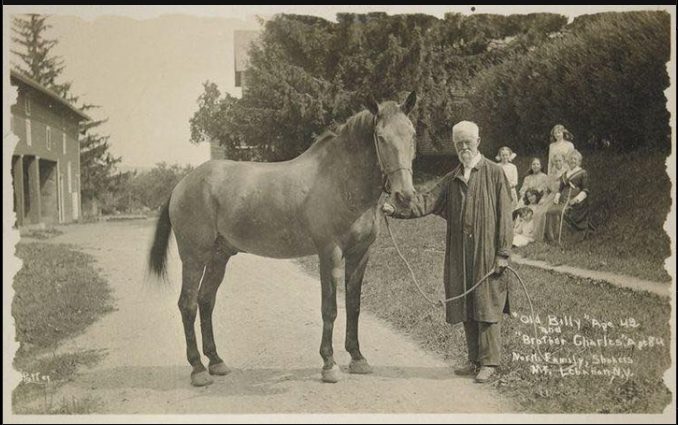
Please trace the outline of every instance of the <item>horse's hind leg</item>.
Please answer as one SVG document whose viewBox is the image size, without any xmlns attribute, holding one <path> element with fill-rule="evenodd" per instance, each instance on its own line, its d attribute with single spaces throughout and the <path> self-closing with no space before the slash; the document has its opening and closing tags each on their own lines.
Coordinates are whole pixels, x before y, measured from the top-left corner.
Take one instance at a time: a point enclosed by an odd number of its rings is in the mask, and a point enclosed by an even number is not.
<svg viewBox="0 0 678 425">
<path fill-rule="evenodd" d="M 230 256 L 218 247 L 214 251 L 212 258 L 207 266 L 203 280 L 199 290 L 198 301 L 201 323 L 203 352 L 209 359 L 209 373 L 213 375 L 225 375 L 231 372 L 217 353 L 213 332 L 212 316 L 216 300 L 217 291 L 223 280 L 226 266 Z"/>
<path fill-rule="evenodd" d="M 195 319 L 197 314 L 198 306 L 197 302 L 199 286 L 205 270 L 205 264 L 192 258 L 182 258 L 182 289 L 178 304 L 182 317 L 186 341 L 188 362 L 193 368 L 191 375 L 191 383 L 195 386 L 202 386 L 207 385 L 213 382 L 201 361 L 200 354 L 198 350 L 194 326 Z"/>
</svg>

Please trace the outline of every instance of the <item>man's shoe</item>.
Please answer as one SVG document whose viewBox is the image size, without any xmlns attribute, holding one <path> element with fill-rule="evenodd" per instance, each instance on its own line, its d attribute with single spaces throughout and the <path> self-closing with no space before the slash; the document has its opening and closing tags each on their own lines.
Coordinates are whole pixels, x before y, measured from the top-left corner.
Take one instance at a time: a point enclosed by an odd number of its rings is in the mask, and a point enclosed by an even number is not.
<svg viewBox="0 0 678 425">
<path fill-rule="evenodd" d="M 475 381 L 479 383 L 485 383 L 489 381 L 496 371 L 496 367 L 486 366 L 481 366 L 480 370 L 476 376 Z"/>
<path fill-rule="evenodd" d="M 454 371 L 455 374 L 461 376 L 472 376 L 476 374 L 478 370 L 478 365 L 472 362 L 469 362 L 466 366 L 462 368 L 456 369 Z"/>
</svg>

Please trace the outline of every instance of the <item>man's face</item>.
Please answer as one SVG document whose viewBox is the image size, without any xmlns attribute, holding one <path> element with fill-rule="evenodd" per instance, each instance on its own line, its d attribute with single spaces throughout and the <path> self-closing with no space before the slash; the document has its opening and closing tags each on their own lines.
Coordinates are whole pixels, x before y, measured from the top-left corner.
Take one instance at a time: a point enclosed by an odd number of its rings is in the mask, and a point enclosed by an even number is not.
<svg viewBox="0 0 678 425">
<path fill-rule="evenodd" d="M 454 143 L 456 151 L 460 160 L 464 163 L 468 163 L 474 158 L 478 151 L 478 147 L 480 142 L 480 138 L 467 135 L 461 135 L 454 139 Z"/>
</svg>

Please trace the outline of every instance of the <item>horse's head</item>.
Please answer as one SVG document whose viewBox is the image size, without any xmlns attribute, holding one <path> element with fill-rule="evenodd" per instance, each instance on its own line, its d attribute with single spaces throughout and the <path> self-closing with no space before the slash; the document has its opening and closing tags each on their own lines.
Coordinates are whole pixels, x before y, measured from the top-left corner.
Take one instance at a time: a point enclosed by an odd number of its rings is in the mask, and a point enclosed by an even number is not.
<svg viewBox="0 0 678 425">
<path fill-rule="evenodd" d="M 392 194 L 401 207 L 409 207 L 415 192 L 412 177 L 412 163 L 416 154 L 415 131 L 413 124 L 407 116 L 416 103 L 416 94 L 414 90 L 401 105 L 394 102 L 385 102 L 380 105 L 371 96 L 365 105 L 374 117 L 374 140 L 378 163 L 384 176 L 385 181 L 384 185 L 386 190 Z"/>
</svg>

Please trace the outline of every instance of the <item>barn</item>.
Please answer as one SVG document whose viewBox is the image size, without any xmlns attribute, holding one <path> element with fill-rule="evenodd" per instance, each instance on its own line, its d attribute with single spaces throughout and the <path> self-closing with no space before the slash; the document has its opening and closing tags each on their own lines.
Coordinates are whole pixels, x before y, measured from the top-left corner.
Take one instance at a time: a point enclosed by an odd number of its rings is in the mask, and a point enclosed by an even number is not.
<svg viewBox="0 0 678 425">
<path fill-rule="evenodd" d="M 78 137 L 81 123 L 90 119 L 87 115 L 54 92 L 22 73 L 15 70 L 10 70 L 10 83 L 17 88 L 17 102 L 11 106 L 11 130 L 19 139 L 12 156 L 12 168 L 14 195 L 14 210 L 16 214 L 16 226 L 43 226 L 52 224 L 72 222 L 79 219 L 81 214 L 80 179 L 80 153 Z"/>
</svg>

